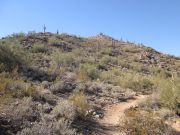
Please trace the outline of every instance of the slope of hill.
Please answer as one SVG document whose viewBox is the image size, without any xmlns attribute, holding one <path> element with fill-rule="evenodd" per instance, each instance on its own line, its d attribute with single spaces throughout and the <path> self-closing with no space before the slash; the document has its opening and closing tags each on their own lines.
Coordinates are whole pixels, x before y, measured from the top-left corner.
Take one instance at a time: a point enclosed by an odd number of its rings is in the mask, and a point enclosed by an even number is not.
<svg viewBox="0 0 180 135">
<path fill-rule="evenodd" d="M 26 135 L 30 134 L 37 135 L 71 135 L 82 134 L 87 135 L 94 134 L 109 134 L 114 132 L 109 130 L 116 130 L 116 133 L 133 134 L 138 134 L 142 135 L 147 134 L 178 134 L 179 127 L 173 128 L 173 125 L 179 122 L 180 110 L 180 58 L 158 52 L 151 48 L 141 44 L 137 45 L 133 43 L 115 39 L 101 33 L 96 36 L 87 38 L 79 37 L 74 35 L 62 34 L 59 35 L 46 32 L 48 33 L 30 33 L 26 35 L 22 33 L 11 35 L 0 40 L 0 134 L 5 135 Z M 134 107 L 128 107 L 123 111 L 124 115 L 121 122 L 113 127 L 104 127 L 101 121 L 108 120 L 106 112 L 108 106 L 116 104 L 120 104 L 129 100 L 134 100 L 139 95 L 149 95 L 147 99 Z M 101 132 L 103 130 L 106 132 Z"/>
</svg>

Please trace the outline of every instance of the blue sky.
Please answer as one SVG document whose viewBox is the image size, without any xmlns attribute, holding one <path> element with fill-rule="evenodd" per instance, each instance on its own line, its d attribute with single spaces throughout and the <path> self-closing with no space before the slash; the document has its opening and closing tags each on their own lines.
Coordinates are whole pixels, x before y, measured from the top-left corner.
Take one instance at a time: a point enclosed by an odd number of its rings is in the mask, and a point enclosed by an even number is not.
<svg viewBox="0 0 180 135">
<path fill-rule="evenodd" d="M 44 24 L 46 25 L 48 31 L 52 32 L 56 32 L 56 31 L 68 33 L 86 37 L 95 35 L 100 32 L 102 32 L 118 39 L 122 38 L 126 40 L 134 41 L 138 43 L 142 43 L 148 46 L 150 46 L 162 52 L 180 56 L 180 0 L 0 0 L 0 37 L 6 36 L 13 33 L 22 32 L 35 31 L 37 32 L 41 31 Z"/>
</svg>

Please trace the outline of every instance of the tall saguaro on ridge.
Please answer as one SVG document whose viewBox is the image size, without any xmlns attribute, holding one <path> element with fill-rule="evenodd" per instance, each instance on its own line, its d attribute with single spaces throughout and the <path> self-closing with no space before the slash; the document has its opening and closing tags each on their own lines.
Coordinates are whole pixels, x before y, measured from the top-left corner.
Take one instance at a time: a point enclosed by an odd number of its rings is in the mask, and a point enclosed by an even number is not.
<svg viewBox="0 0 180 135">
<path fill-rule="evenodd" d="M 44 33 L 45 35 L 46 30 L 46 26 L 45 25 L 43 27 Z"/>
</svg>

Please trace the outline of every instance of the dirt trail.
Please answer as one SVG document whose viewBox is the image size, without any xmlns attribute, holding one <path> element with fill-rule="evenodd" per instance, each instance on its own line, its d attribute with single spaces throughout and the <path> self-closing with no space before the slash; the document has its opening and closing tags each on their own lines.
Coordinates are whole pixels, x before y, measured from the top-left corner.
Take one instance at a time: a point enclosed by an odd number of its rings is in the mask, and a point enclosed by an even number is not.
<svg viewBox="0 0 180 135">
<path fill-rule="evenodd" d="M 139 95 L 141 96 L 137 96 L 133 99 L 126 101 L 128 102 L 123 102 L 115 104 L 110 105 L 105 107 L 105 114 L 103 118 L 99 121 L 101 125 L 102 125 L 106 128 L 103 129 L 105 129 L 103 134 L 106 135 L 119 135 L 118 129 L 117 127 L 119 123 L 120 118 L 124 116 L 125 109 L 126 111 L 128 108 L 137 106 L 139 102 L 142 102 L 148 97 L 144 95 Z"/>
<path fill-rule="evenodd" d="M 178 132 L 180 133 L 180 118 L 176 118 L 178 119 L 174 119 L 174 121 L 166 121 L 166 124 L 170 125 L 170 126 Z"/>
<path fill-rule="evenodd" d="M 119 131 L 118 130 L 118 126 L 120 118 L 124 116 L 125 115 L 124 112 L 131 107 L 133 107 L 137 106 L 140 102 L 144 102 L 147 98 L 149 96 L 143 95 L 138 95 L 140 96 L 135 96 L 134 99 L 128 100 L 127 102 L 123 102 L 110 105 L 107 106 L 103 109 L 105 109 L 105 113 L 103 119 L 99 120 L 100 126 L 101 124 L 103 128 L 103 132 L 100 133 L 103 135 L 121 135 Z M 178 132 L 180 132 L 180 119 L 176 119 L 174 122 L 170 121 L 172 122 L 167 121 L 167 125 L 168 124 L 174 129 Z"/>
</svg>

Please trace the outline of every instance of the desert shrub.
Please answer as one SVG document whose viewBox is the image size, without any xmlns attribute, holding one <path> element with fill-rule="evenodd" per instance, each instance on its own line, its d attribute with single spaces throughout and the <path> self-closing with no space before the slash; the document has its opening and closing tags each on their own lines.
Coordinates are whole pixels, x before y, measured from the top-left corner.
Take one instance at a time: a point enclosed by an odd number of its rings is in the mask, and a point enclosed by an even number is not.
<svg viewBox="0 0 180 135">
<path fill-rule="evenodd" d="M 74 130 L 76 129 L 72 129 L 70 124 L 67 120 L 63 119 L 59 119 L 58 121 L 49 121 L 51 122 L 45 121 L 45 120 L 38 123 L 39 122 L 35 122 L 33 126 L 30 128 L 25 128 L 21 131 L 18 132 L 17 135 L 77 135 L 76 131 Z"/>
<path fill-rule="evenodd" d="M 126 68 L 129 69 L 131 67 L 129 63 L 121 58 L 118 58 L 118 65 L 122 67 L 122 68 Z"/>
<path fill-rule="evenodd" d="M 78 78 L 82 80 L 86 80 L 89 79 L 94 80 L 98 78 L 99 76 L 98 70 L 97 70 L 95 65 L 87 64 L 81 64 L 78 71 Z"/>
<path fill-rule="evenodd" d="M 57 103 L 57 99 L 58 101 L 57 96 L 53 95 L 55 94 L 40 92 L 42 91 L 35 91 L 37 92 L 33 95 L 33 99 L 38 102 L 45 103 L 47 103 L 53 106 L 55 106 Z"/>
<path fill-rule="evenodd" d="M 14 116 L 16 116 L 15 120 L 16 119 L 26 119 L 28 121 L 32 121 L 30 120 L 34 121 L 39 118 L 40 115 L 39 112 L 38 108 L 32 99 L 32 97 L 24 97 L 13 112 L 14 112 Z"/>
<path fill-rule="evenodd" d="M 76 118 L 76 114 L 75 107 L 72 102 L 71 102 L 67 100 L 64 100 L 62 101 L 54 108 L 52 112 L 53 116 L 57 118 L 57 119 L 62 118 L 64 118 L 68 120 L 68 121 L 72 121 Z"/>
<path fill-rule="evenodd" d="M 101 81 L 109 82 L 109 84 L 112 80 L 114 76 L 115 75 L 111 72 L 113 71 L 108 70 L 110 71 L 103 71 L 99 74 L 101 75 L 99 76 Z"/>
<path fill-rule="evenodd" d="M 6 95 L 1 95 L 0 98 L 0 107 L 5 105 L 9 104 L 12 100 L 13 99 L 11 94 L 4 94 Z"/>
<path fill-rule="evenodd" d="M 153 68 L 152 71 L 153 74 L 158 77 L 163 78 L 168 78 L 172 77 L 172 74 L 168 71 L 165 70 L 161 68 Z"/>
<path fill-rule="evenodd" d="M 3 72 L 5 69 L 5 65 L 2 63 L 0 63 L 0 72 Z"/>
<path fill-rule="evenodd" d="M 49 37 L 48 43 L 51 45 L 59 45 L 59 41 L 55 36 L 50 38 Z"/>
<path fill-rule="evenodd" d="M 55 83 L 52 85 L 51 85 L 50 89 L 54 94 L 59 93 L 63 93 L 70 92 L 74 89 L 75 89 L 76 86 L 75 85 L 73 81 L 72 80 L 66 81 L 68 80 L 64 81 L 59 81 Z"/>
<path fill-rule="evenodd" d="M 36 88 L 34 86 L 30 86 L 28 87 L 22 91 L 21 96 L 22 97 L 33 97 L 36 93 Z"/>
<path fill-rule="evenodd" d="M 72 50 L 72 52 L 76 57 L 80 57 L 80 56 L 84 55 L 84 54 L 83 50 L 79 48 L 76 48 Z"/>
<path fill-rule="evenodd" d="M 69 52 L 70 53 L 62 53 L 56 52 L 52 55 L 53 57 L 53 58 L 57 65 L 57 66 L 61 67 L 59 66 L 72 66 L 73 63 L 75 59 L 73 58 L 75 58 L 73 54 Z"/>
<path fill-rule="evenodd" d="M 108 55 L 112 54 L 112 48 L 104 48 L 100 50 L 100 53 L 103 55 Z"/>
<path fill-rule="evenodd" d="M 113 80 L 114 85 L 116 85 L 120 86 L 124 88 L 128 88 L 133 90 L 137 92 L 150 93 L 151 93 L 154 88 L 154 85 L 152 81 L 150 81 L 152 80 L 144 76 L 142 76 L 133 72 L 131 73 L 127 73 L 123 72 L 122 71 L 121 76 L 117 76 L 115 80 Z"/>
<path fill-rule="evenodd" d="M 74 91 L 73 93 L 69 98 L 69 99 L 73 104 L 76 108 L 77 114 L 79 117 L 84 117 L 86 113 L 86 112 L 89 108 L 90 107 L 87 101 L 87 99 L 84 93 L 85 92 L 79 91 Z"/>
<path fill-rule="evenodd" d="M 115 81 L 113 80 L 117 80 L 114 78 L 117 78 L 121 76 L 122 76 L 122 74 L 121 70 L 120 70 L 116 68 L 111 68 L 110 70 L 106 71 L 104 71 L 100 72 L 100 73 L 99 77 L 101 81 L 110 82 L 108 83 L 112 83 Z"/>
<path fill-rule="evenodd" d="M 100 62 L 102 65 L 108 65 L 108 64 L 112 66 L 114 65 L 117 66 L 121 66 L 123 68 L 130 68 L 130 64 L 129 64 L 124 60 L 120 57 L 115 57 L 107 56 L 107 55 L 103 57 Z"/>
<path fill-rule="evenodd" d="M 139 53 L 141 51 L 139 47 L 138 49 L 138 46 L 134 45 L 135 44 L 134 43 L 130 43 L 130 44 L 134 44 L 133 45 L 127 45 L 124 49 L 125 52 L 135 53 Z M 129 43 L 129 40 L 128 42 Z"/>
<path fill-rule="evenodd" d="M 63 82 L 62 81 L 60 82 L 55 83 L 50 86 L 50 91 L 51 89 L 52 93 L 56 94 L 57 93 L 64 92 L 63 86 Z"/>
<path fill-rule="evenodd" d="M 47 46 L 46 46 L 43 44 L 36 44 L 32 46 L 32 52 L 35 53 L 46 53 L 48 50 Z"/>
<path fill-rule="evenodd" d="M 13 97 L 20 98 L 32 96 L 36 93 L 36 90 L 34 86 L 30 86 L 30 85 L 25 83 L 21 80 L 14 80 L 14 79 L 10 77 L 4 76 L 1 75 L 0 78 L 0 94 L 5 96 L 6 97 L 8 95 Z"/>
<path fill-rule="evenodd" d="M 29 59 L 27 58 L 29 58 L 26 52 L 24 51 L 23 50 L 20 46 L 16 45 L 12 46 L 13 45 L 1 44 L 0 45 L 0 63 L 2 63 L 5 68 L 3 69 L 7 71 L 11 71 L 15 68 L 18 67 L 22 67 L 28 64 L 29 60 L 28 62 Z"/>
<path fill-rule="evenodd" d="M 107 55 L 106 55 L 101 59 L 101 63 L 104 65 L 108 65 L 112 60 L 112 57 L 111 57 Z"/>
<path fill-rule="evenodd" d="M 125 87 L 129 88 L 135 91 L 139 91 L 144 92 L 151 91 L 152 92 L 154 84 L 153 86 L 153 84 L 150 80 L 146 79 L 140 79 L 142 80 L 133 81 L 129 81 L 126 85 Z"/>
<path fill-rule="evenodd" d="M 13 80 L 3 76 L 0 76 L 0 94 L 5 94 L 7 92 L 8 86 L 12 81 Z"/>
<path fill-rule="evenodd" d="M 167 107 L 171 109 L 180 109 L 180 79 L 176 77 L 175 77 L 171 79 L 163 79 L 165 80 L 161 79 L 161 81 L 159 83 L 158 88 L 161 90 L 159 91 L 160 93 L 159 101 L 162 105 L 163 106 Z"/>
<path fill-rule="evenodd" d="M 159 116 L 166 120 L 169 120 L 167 119 L 174 117 L 172 116 L 176 116 L 175 115 L 174 111 L 170 110 L 167 108 L 162 108 L 157 111 L 157 112 Z"/>
<path fill-rule="evenodd" d="M 21 33 L 14 33 L 10 36 L 13 38 L 19 38 L 27 36 L 24 34 L 26 33 L 19 32 Z"/>
<path fill-rule="evenodd" d="M 8 103 L 12 100 L 12 93 L 8 93 L 8 91 L 7 93 L 9 85 L 11 84 L 13 80 L 9 78 L 4 76 L 0 76 L 0 107 L 2 105 L 6 105 Z"/>
<path fill-rule="evenodd" d="M 140 63 L 134 62 L 132 63 L 131 64 L 132 71 L 133 70 L 137 72 L 142 72 L 143 71 L 143 67 Z"/>
<path fill-rule="evenodd" d="M 142 111 L 142 112 L 138 110 L 132 108 L 125 112 L 125 117 L 124 119 L 120 121 L 120 127 L 121 131 L 125 132 L 128 135 L 162 135 L 167 134 L 172 135 L 173 133 L 171 129 L 166 125 L 164 120 L 159 117 L 154 115 L 153 112 Z"/>
<path fill-rule="evenodd" d="M 36 91 L 35 87 L 25 83 L 21 80 L 13 80 L 12 82 L 8 84 L 6 91 L 6 93 L 8 93 L 12 95 L 14 97 L 18 98 L 29 97 L 35 95 Z"/>
<path fill-rule="evenodd" d="M 4 106 L 1 110 L 1 113 L 5 113 L 6 115 L 1 117 L 0 121 L 0 126 L 2 131 L 8 131 L 5 133 L 12 134 L 16 134 L 16 132 L 23 128 L 28 127 L 26 126 L 32 125 L 30 124 L 36 121 L 39 121 L 40 117 L 40 114 L 38 109 L 37 104 L 32 101 L 32 98 L 24 98 L 21 100 L 17 100 L 15 101 L 17 102 L 8 104 L 8 106 Z M 2 121 L 3 123 L 1 123 Z M 4 124 L 4 127 L 3 125 Z"/>
</svg>

